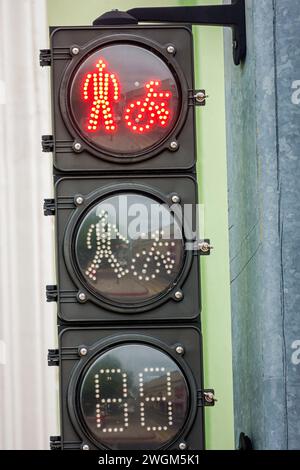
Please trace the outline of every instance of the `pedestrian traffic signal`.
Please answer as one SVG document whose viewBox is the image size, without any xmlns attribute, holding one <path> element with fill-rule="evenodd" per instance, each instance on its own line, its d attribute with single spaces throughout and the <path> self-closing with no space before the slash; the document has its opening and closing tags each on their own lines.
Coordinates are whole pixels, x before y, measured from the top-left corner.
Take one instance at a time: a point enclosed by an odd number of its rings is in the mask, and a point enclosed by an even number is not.
<svg viewBox="0 0 300 470">
<path fill-rule="evenodd" d="M 113 29 L 105 27 L 81 28 L 53 28 L 51 35 L 51 52 L 42 55 L 41 63 L 51 60 L 52 72 L 53 141 L 44 141 L 44 148 L 54 149 L 54 165 L 57 171 L 101 171 L 180 170 L 191 170 L 195 164 L 194 109 L 193 51 L 191 30 L 186 27 L 136 26 L 118 27 Z"/>
<path fill-rule="evenodd" d="M 61 372 L 62 405 L 61 409 L 63 437 L 61 444 L 63 449 L 105 449 L 112 450 L 177 449 L 183 444 L 192 449 L 200 449 L 204 431 L 202 410 L 205 400 L 202 390 L 201 351 L 201 338 L 197 327 L 180 325 L 180 341 L 177 326 L 149 327 L 124 326 L 99 328 L 95 327 L 67 328 L 62 330 L 59 339 L 59 360 Z"/>
<path fill-rule="evenodd" d="M 204 104 L 205 93 L 194 88 L 193 49 L 191 28 L 186 26 L 141 26 L 121 15 L 126 24 L 51 28 L 51 49 L 42 51 L 40 64 L 52 66 L 53 136 L 43 136 L 43 150 L 53 152 L 55 193 L 54 198 L 45 200 L 45 214 L 56 216 L 57 285 L 47 286 L 47 301 L 58 301 L 59 350 L 49 350 L 49 365 L 60 365 L 61 437 L 52 437 L 52 448 L 73 449 L 202 449 L 204 445 L 203 434 L 203 405 L 214 403 L 212 392 L 203 390 L 201 332 L 199 316 L 200 302 L 199 254 L 209 254 L 209 243 L 200 243 L 197 237 L 197 187 L 195 169 L 195 105 Z"/>
<path fill-rule="evenodd" d="M 197 228 L 189 223 L 196 222 L 196 212 L 197 188 L 195 180 L 191 175 L 167 175 L 161 176 L 130 177 L 125 176 L 65 178 L 57 180 L 55 192 L 55 209 L 57 225 L 57 271 L 59 280 L 56 294 L 59 307 L 59 316 L 62 321 L 78 322 L 93 321 L 105 321 L 146 320 L 156 321 L 196 319 L 199 315 L 199 278 L 198 249 L 195 240 Z M 180 188 L 180 193 L 173 192 L 175 187 Z M 52 299 L 53 289 L 48 294 Z M 189 211 L 185 215 L 184 208 Z"/>
</svg>

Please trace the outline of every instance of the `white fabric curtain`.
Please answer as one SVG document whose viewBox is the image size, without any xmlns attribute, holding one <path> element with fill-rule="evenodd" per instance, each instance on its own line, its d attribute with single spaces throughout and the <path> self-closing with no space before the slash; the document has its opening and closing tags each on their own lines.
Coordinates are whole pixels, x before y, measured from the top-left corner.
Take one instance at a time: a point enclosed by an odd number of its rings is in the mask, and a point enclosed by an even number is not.
<svg viewBox="0 0 300 470">
<path fill-rule="evenodd" d="M 51 304 L 45 302 L 45 284 L 54 282 L 53 263 L 53 219 L 43 217 L 42 204 L 44 197 L 51 197 L 51 154 L 41 154 L 40 138 L 42 134 L 47 134 L 51 130 L 49 119 L 50 115 L 48 69 L 40 69 L 38 57 L 39 49 L 47 47 L 48 39 L 46 9 L 46 0 L 0 0 L 0 449 L 48 449 L 49 434 L 58 434 L 56 401 L 57 395 L 56 368 L 47 368 L 47 348 L 55 346 L 55 313 Z"/>
</svg>

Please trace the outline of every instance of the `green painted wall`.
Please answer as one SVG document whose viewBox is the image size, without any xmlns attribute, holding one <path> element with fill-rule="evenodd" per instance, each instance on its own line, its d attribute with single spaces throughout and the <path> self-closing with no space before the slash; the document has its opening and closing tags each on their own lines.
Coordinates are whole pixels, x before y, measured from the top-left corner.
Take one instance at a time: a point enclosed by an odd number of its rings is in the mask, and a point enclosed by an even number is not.
<svg viewBox="0 0 300 470">
<path fill-rule="evenodd" d="M 213 255 L 202 260 L 202 293 L 203 311 L 202 316 L 204 347 L 205 384 L 207 388 L 214 387 L 219 401 L 216 407 L 206 410 L 206 445 L 208 449 L 232 449 L 234 445 L 233 428 L 231 333 L 230 293 L 228 240 L 227 199 L 225 117 L 223 38 L 222 28 L 195 27 L 196 87 L 206 89 L 210 96 L 206 108 L 197 109 L 198 151 L 198 164 L 200 199 L 205 211 L 205 236 L 211 238 L 215 247 Z M 194 1 L 158 0 L 112 0 L 107 3 L 103 0 L 89 0 L 85 3 L 81 0 L 48 0 L 48 9 L 49 25 L 88 25 L 105 10 L 116 8 L 124 10 L 138 6 L 162 6 L 202 4 L 208 3 L 215 4 L 223 2 L 214 0 L 193 2 Z"/>
</svg>

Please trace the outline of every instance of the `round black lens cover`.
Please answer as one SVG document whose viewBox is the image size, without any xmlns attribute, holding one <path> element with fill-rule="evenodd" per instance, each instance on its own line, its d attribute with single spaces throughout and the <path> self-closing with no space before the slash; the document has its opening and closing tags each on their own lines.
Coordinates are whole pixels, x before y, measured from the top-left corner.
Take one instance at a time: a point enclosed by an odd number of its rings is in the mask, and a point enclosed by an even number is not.
<svg viewBox="0 0 300 470">
<path fill-rule="evenodd" d="M 85 427 L 98 443 L 106 448 L 116 450 L 137 449 L 158 449 L 167 445 L 178 435 L 185 425 L 189 411 L 189 392 L 187 382 L 183 372 L 174 360 L 167 354 L 158 348 L 139 343 L 128 343 L 113 347 L 97 357 L 84 374 L 79 389 L 79 397 L 82 419 Z"/>
</svg>

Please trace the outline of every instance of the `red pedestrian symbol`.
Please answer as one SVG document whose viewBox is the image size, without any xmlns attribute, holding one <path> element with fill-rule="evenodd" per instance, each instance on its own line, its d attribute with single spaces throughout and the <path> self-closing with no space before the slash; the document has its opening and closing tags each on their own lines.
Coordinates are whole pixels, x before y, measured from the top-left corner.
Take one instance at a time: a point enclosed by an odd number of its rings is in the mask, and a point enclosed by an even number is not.
<svg viewBox="0 0 300 470">
<path fill-rule="evenodd" d="M 91 100 L 91 106 L 88 121 L 88 131 L 97 131 L 103 124 L 107 131 L 114 131 L 116 128 L 116 124 L 114 120 L 112 109 L 114 103 L 118 101 L 120 97 L 119 84 L 115 74 L 107 71 L 107 64 L 100 58 L 96 65 L 97 70 L 93 73 L 88 73 L 85 78 L 83 86 L 83 97 L 86 101 Z"/>
</svg>

